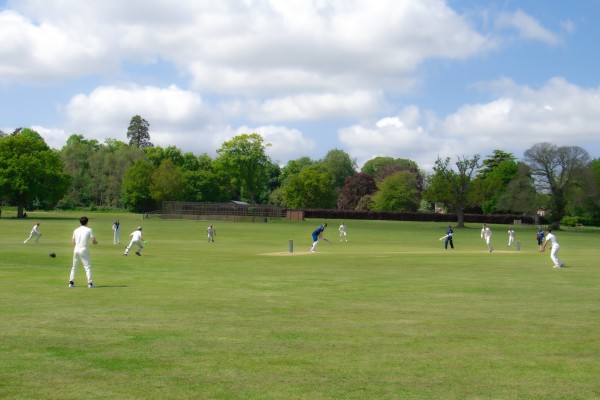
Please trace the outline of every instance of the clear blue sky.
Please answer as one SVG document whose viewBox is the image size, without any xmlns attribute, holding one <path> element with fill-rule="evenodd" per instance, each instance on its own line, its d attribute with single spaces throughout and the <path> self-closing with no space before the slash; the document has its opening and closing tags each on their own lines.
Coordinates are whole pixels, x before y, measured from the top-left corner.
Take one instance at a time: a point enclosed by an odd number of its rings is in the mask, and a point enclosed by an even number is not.
<svg viewBox="0 0 600 400">
<path fill-rule="evenodd" d="M 274 161 L 282 163 L 305 155 L 317 160 L 334 148 L 346 150 L 360 165 L 373 156 L 409 157 L 427 171 L 438 157 L 480 154 L 484 157 L 499 149 L 521 157 L 526 149 L 539 142 L 584 147 L 594 159 L 600 156 L 600 81 L 597 41 L 600 36 L 600 0 L 552 1 L 419 0 L 291 1 L 280 0 L 166 1 L 0 0 L 0 128 L 7 133 L 20 126 L 36 129 L 52 148 L 61 148 L 72 133 L 103 142 L 107 137 L 127 141 L 126 132 L 131 116 L 140 115 L 150 123 L 151 142 L 164 147 L 174 145 L 186 152 L 214 154 L 224 141 L 240 133 L 259 132 L 271 146 L 268 151 Z"/>
</svg>

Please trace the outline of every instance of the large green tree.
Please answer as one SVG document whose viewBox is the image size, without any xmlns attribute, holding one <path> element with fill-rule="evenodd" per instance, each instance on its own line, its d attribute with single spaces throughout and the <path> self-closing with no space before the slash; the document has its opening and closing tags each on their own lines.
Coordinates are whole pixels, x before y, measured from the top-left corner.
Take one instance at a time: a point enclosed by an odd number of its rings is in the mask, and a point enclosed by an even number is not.
<svg viewBox="0 0 600 400">
<path fill-rule="evenodd" d="M 531 173 L 539 190 L 550 195 L 550 215 L 553 226 L 558 227 L 565 213 L 572 191 L 583 184 L 584 171 L 590 160 L 589 153 L 581 147 L 575 146 L 558 146 L 546 142 L 533 145 L 530 149 L 525 151 L 525 161 L 531 169 Z"/>
<path fill-rule="evenodd" d="M 90 160 L 93 154 L 97 152 L 100 147 L 98 141 L 94 139 L 90 140 L 85 139 L 83 135 L 77 134 L 73 134 L 67 140 L 66 144 L 60 151 L 60 156 L 65 166 L 65 171 L 71 178 L 71 184 L 67 194 L 61 201 L 63 207 L 70 208 L 77 206 L 88 206 L 94 203 L 94 193 L 95 189 Z"/>
<path fill-rule="evenodd" d="M 150 141 L 149 127 L 149 123 L 139 115 L 136 115 L 131 118 L 129 126 L 127 130 L 127 137 L 129 140 L 129 144 L 139 148 L 153 147 L 153 145 Z"/>
<path fill-rule="evenodd" d="M 494 172 L 502 164 L 508 161 L 515 161 L 516 159 L 512 153 L 508 153 L 498 149 L 494 149 L 492 155 L 487 156 L 486 158 L 482 160 L 482 167 L 478 175 L 484 177 L 488 174 Z"/>
<path fill-rule="evenodd" d="M 429 176 L 427 187 L 424 193 L 424 198 L 429 201 L 437 204 L 441 204 L 449 210 L 457 214 L 457 227 L 464 227 L 464 213 L 465 209 L 475 204 L 475 199 L 473 195 L 473 179 L 480 165 L 479 164 L 480 155 L 476 154 L 471 158 L 464 156 L 458 158 L 455 164 L 456 170 L 450 167 L 450 158 L 442 159 L 438 157 L 435 163 L 433 174 Z"/>
<path fill-rule="evenodd" d="M 575 215 L 581 216 L 587 218 L 600 218 L 600 159 L 597 158 L 591 161 L 588 166 L 585 176 L 586 180 L 586 185 L 579 190 L 578 197 L 575 206 Z"/>
<path fill-rule="evenodd" d="M 215 172 L 214 163 L 210 156 L 204 153 L 197 157 L 191 153 L 185 153 L 183 156 L 183 162 L 182 169 L 185 185 L 185 201 L 200 202 L 220 202 L 229 200 L 233 197 L 227 189 L 228 184 L 227 177 L 223 175 L 219 175 Z"/>
<path fill-rule="evenodd" d="M 223 184 L 222 179 L 210 170 L 199 169 L 195 171 L 185 171 L 183 172 L 185 183 L 185 200 L 195 202 L 220 202 L 229 200 L 232 197 Z"/>
<path fill-rule="evenodd" d="M 414 174 L 408 171 L 400 171 L 387 177 L 378 184 L 378 191 L 372 197 L 373 204 L 372 209 L 378 211 L 418 211 L 421 198 L 421 194 L 418 187 L 418 182 Z"/>
<path fill-rule="evenodd" d="M 158 146 L 144 148 L 144 151 L 148 157 L 155 167 L 159 166 L 164 159 L 170 159 L 175 166 L 182 167 L 185 161 L 184 155 L 180 149 L 175 146 L 169 146 L 165 148 Z"/>
<path fill-rule="evenodd" d="M 383 179 L 387 176 L 395 173 L 401 170 L 408 170 L 414 172 L 419 172 L 418 164 L 412 160 L 400 158 L 385 157 L 379 156 L 369 160 L 365 163 L 361 169 L 361 172 L 368 173 L 374 177 L 377 182 Z"/>
<path fill-rule="evenodd" d="M 267 167 L 267 182 L 265 186 L 262 191 L 257 194 L 257 201 L 262 204 L 269 204 L 270 194 L 275 190 L 279 189 L 281 185 L 280 180 L 281 170 L 280 166 L 274 163 L 269 163 Z"/>
<path fill-rule="evenodd" d="M 333 149 L 328 152 L 320 162 L 324 168 L 330 175 L 333 179 L 333 184 L 335 188 L 341 188 L 344 184 L 346 177 L 352 176 L 356 174 L 356 161 L 351 159 L 349 155 L 345 151 L 338 149 Z"/>
<path fill-rule="evenodd" d="M 335 207 L 336 194 L 333 185 L 333 178 L 326 172 L 310 166 L 302 169 L 299 173 L 288 176 L 281 189 L 281 195 L 286 206 L 294 208 L 331 208 Z"/>
<path fill-rule="evenodd" d="M 534 186 L 534 180 L 532 179 L 529 167 L 524 162 L 516 162 L 517 171 L 516 176 L 509 181 L 497 195 L 497 203 L 495 203 L 496 209 L 500 211 L 515 214 L 523 214 L 534 215 L 537 211 L 543 202 L 543 196 L 537 193 Z"/>
<path fill-rule="evenodd" d="M 269 177 L 269 169 L 271 162 L 270 158 L 266 154 L 266 149 L 270 144 L 264 143 L 264 139 L 257 133 L 250 134 L 241 134 L 226 142 L 217 150 L 218 156 L 215 162 L 216 168 L 230 177 L 233 185 L 239 189 L 241 195 L 251 203 L 256 203 L 257 195 L 263 191 L 268 183 Z"/>
<path fill-rule="evenodd" d="M 507 186 L 518 177 L 518 166 L 513 155 L 500 150 L 494 150 L 493 155 L 488 156 L 482 161 L 483 167 L 479 172 L 474 181 L 474 191 L 477 193 L 478 201 L 484 213 L 489 214 L 513 211 L 504 209 L 498 206 L 499 199 L 506 191 Z"/>
<path fill-rule="evenodd" d="M 96 206 L 116 208 L 121 206 L 121 185 L 126 170 L 137 160 L 146 157 L 143 150 L 114 139 L 107 138 L 104 144 L 100 144 L 96 139 L 88 140 L 81 135 L 74 134 L 69 137 L 66 145 L 59 151 L 65 167 L 65 171 L 72 177 L 72 184 L 67 194 L 61 201 L 61 206 L 68 208 L 83 206 Z"/>
<path fill-rule="evenodd" d="M 64 171 L 64 167 L 57 152 L 49 148 L 41 136 L 35 131 L 28 129 L 22 129 L 16 134 L 0 138 L 0 191 L 2 199 L 17 206 L 17 217 L 23 217 L 24 209 L 35 206 L 45 208 L 52 208 L 66 192 L 70 183 L 70 178 Z"/>
<path fill-rule="evenodd" d="M 159 206 L 164 201 L 179 201 L 183 200 L 185 185 L 184 176 L 179 167 L 175 165 L 170 158 L 165 158 L 151 176 L 150 191 L 151 196 Z"/>
<path fill-rule="evenodd" d="M 361 168 L 361 172 L 370 174 L 372 176 L 377 179 L 379 174 L 379 171 L 383 168 L 387 166 L 395 164 L 395 160 L 393 157 L 383 156 L 379 156 L 371 159 L 365 162 Z"/>
<path fill-rule="evenodd" d="M 151 178 L 154 172 L 154 166 L 147 160 L 139 159 L 127 170 L 123 179 L 122 190 L 122 197 L 124 206 L 129 210 L 135 212 L 145 212 L 152 211 L 155 204 L 150 192 Z"/>
<path fill-rule="evenodd" d="M 279 177 L 280 183 L 283 184 L 288 177 L 295 174 L 299 173 L 303 168 L 309 166 L 313 166 L 317 164 L 317 162 L 313 160 L 306 156 L 304 156 L 294 160 L 289 160 L 286 164 L 281 170 Z"/>
</svg>

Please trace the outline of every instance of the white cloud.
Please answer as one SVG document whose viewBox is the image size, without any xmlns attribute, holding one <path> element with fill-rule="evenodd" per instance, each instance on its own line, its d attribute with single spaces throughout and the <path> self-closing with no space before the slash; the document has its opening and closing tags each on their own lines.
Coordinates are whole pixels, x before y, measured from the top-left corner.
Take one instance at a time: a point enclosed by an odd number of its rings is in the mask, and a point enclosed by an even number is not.
<svg viewBox="0 0 600 400">
<path fill-rule="evenodd" d="M 51 80 L 64 78 L 70 75 L 74 76 L 95 73 L 114 68 L 117 63 L 100 38 L 83 31 L 70 31 L 52 23 L 45 22 L 35 23 L 12 11 L 1 11 L 0 16 L 0 57 L 3 61 L 0 65 L 0 84 L 9 84 L 20 81 L 29 84 L 41 83 Z M 102 64 L 96 63 L 97 59 L 102 59 Z"/>
<path fill-rule="evenodd" d="M 198 94 L 183 90 L 175 86 L 161 88 L 146 86 L 130 85 L 126 86 L 110 86 L 97 88 L 88 95 L 82 94 L 74 96 L 65 108 L 68 125 L 74 132 L 86 132 L 86 136 L 100 140 L 109 137 L 127 142 L 126 134 L 131 118 L 135 115 L 139 115 L 149 122 L 151 141 L 155 144 L 163 146 L 178 145 L 185 149 L 206 152 L 215 148 L 213 127 L 220 124 L 213 115 L 211 107 L 203 102 Z"/>
<path fill-rule="evenodd" d="M 550 45 L 556 45 L 560 43 L 560 38 L 544 27 L 534 18 L 520 10 L 513 13 L 504 13 L 498 16 L 496 22 L 499 27 L 507 27 L 515 29 L 519 34 L 520 37 L 524 39 L 540 41 Z"/>
<path fill-rule="evenodd" d="M 377 94 L 365 91 L 357 91 L 349 93 L 329 93 L 307 94 L 268 99 L 259 104 L 253 103 L 248 105 L 246 116 L 249 120 L 262 121 L 284 121 L 330 119 L 338 118 L 359 117 L 371 115 L 381 108 L 382 100 Z"/>
<path fill-rule="evenodd" d="M 416 106 L 405 107 L 395 115 L 381 118 L 375 121 L 358 123 L 339 130 L 338 138 L 352 158 L 356 158 L 360 165 L 374 156 L 387 156 L 413 159 L 425 170 L 430 170 L 436 158 L 480 154 L 484 157 L 496 149 L 512 152 L 518 157 L 533 144 L 546 141 L 560 145 L 574 145 L 591 141 L 600 129 L 600 88 L 584 89 L 570 83 L 562 78 L 553 78 L 537 89 L 518 84 L 508 78 L 478 85 L 496 96 L 488 102 L 464 105 L 451 114 L 441 118 Z M 151 141 L 164 147 L 171 145 L 199 154 L 205 152 L 213 156 L 222 143 L 241 133 L 259 133 L 271 146 L 266 150 L 273 160 L 285 164 L 288 160 L 314 154 L 318 147 L 316 142 L 300 130 L 281 125 L 243 126 L 232 128 L 221 122 L 223 110 L 206 104 L 196 94 L 173 87 L 163 88 L 130 86 L 102 87 L 87 95 L 77 95 L 66 107 L 70 131 L 33 126 L 53 148 L 62 148 L 71 133 L 86 132 L 86 137 L 103 141 L 108 137 L 126 141 L 126 129 L 132 116 L 137 114 L 150 121 Z"/>
<path fill-rule="evenodd" d="M 541 140 L 567 144 L 593 142 L 599 129 L 598 89 L 584 89 L 558 77 L 537 88 L 526 87 L 507 78 L 475 85 L 484 91 L 484 101 L 445 99 L 451 103 L 463 101 L 451 114 L 439 116 L 419 106 L 391 105 L 392 101 L 414 102 L 421 97 L 430 102 L 431 93 L 421 93 L 421 79 L 443 73 L 443 61 L 465 60 L 466 68 L 479 68 L 466 61 L 501 49 L 506 37 L 557 45 L 562 40 L 529 13 L 519 10 L 498 15 L 486 4 L 475 9 L 496 23 L 488 34 L 479 32 L 467 9 L 464 15 L 452 8 L 449 1 L 344 0 L 261 0 L 181 1 L 147 0 L 82 2 L 78 0 L 11 0 L 0 15 L 0 88 L 11 97 L 22 87 L 51 86 L 59 93 L 38 104 L 68 103 L 58 108 L 65 121 L 63 128 L 38 128 L 55 146 L 62 147 L 70 132 L 101 140 L 108 137 L 126 141 L 126 130 L 132 115 L 140 115 L 150 123 L 151 141 L 160 146 L 176 145 L 186 151 L 212 153 L 236 133 L 257 131 L 273 144 L 269 155 L 282 162 L 319 151 L 324 146 L 344 144 L 351 156 L 363 161 L 373 156 L 384 155 L 414 159 L 426 168 L 436 157 L 489 152 L 498 147 L 518 154 L 532 144 Z M 574 24 L 561 16 L 554 23 L 564 35 L 574 31 Z M 339 143 L 326 136 L 342 119 L 347 126 L 337 131 Z M 312 123 L 314 127 L 323 122 L 314 132 L 303 132 L 293 124 Z M 170 71 L 159 77 L 153 74 L 165 64 Z M 39 116 L 33 112 L 20 118 L 34 121 Z M 481 18 L 482 31 L 491 26 Z"/>
<path fill-rule="evenodd" d="M 351 2 L 327 2 L 317 1 L 293 2 L 274 1 L 269 3 L 260 0 L 244 11 L 251 16 L 243 27 L 224 37 L 203 37 L 197 46 L 205 50 L 202 55 L 188 60 L 195 87 L 221 93 L 265 93 L 276 94 L 283 91 L 295 93 L 355 89 L 370 89 L 384 85 L 389 91 L 407 90 L 415 86 L 413 72 L 425 59 L 432 57 L 463 58 L 493 49 L 493 42 L 472 29 L 463 18 L 447 7 L 443 1 L 431 0 L 417 2 L 377 1 L 360 0 Z M 260 14 L 256 19 L 252 18 L 255 12 Z"/>
<path fill-rule="evenodd" d="M 111 74 L 122 60 L 149 63 L 159 58 L 190 74 L 194 89 L 227 94 L 267 94 L 271 96 L 334 91 L 372 90 L 384 85 L 391 91 L 411 89 L 415 83 L 412 73 L 425 60 L 432 57 L 462 59 L 493 49 L 493 41 L 474 30 L 465 19 L 440 0 L 422 0 L 418 2 L 398 2 L 394 0 L 365 0 L 330 2 L 310 0 L 296 2 L 264 0 L 243 3 L 233 0 L 215 2 L 179 1 L 175 3 L 162 0 L 121 2 L 116 0 L 83 3 L 75 0 L 24 0 L 12 4 L 13 10 L 0 13 L 0 51 L 4 55 L 0 81 L 31 83 L 32 75 L 59 81 L 102 71 Z"/>
<path fill-rule="evenodd" d="M 88 95 L 80 94 L 74 97 L 65 108 L 68 122 L 74 132 L 85 131 L 88 138 L 94 138 L 102 142 L 106 138 L 114 138 L 127 142 L 126 131 L 132 116 L 139 115 L 149 122 L 151 141 L 155 144 L 163 147 L 174 145 L 185 151 L 215 155 L 215 150 L 221 146 L 223 142 L 238 134 L 257 132 L 273 145 L 268 149 L 268 153 L 273 159 L 286 161 L 303 155 L 316 149 L 314 141 L 305 137 L 299 130 L 280 126 L 269 125 L 254 127 L 243 126 L 233 129 L 222 122 L 223 118 L 212 106 L 205 103 L 197 94 L 172 86 L 165 88 L 147 87 L 129 85 L 117 87 L 113 86 L 98 88 Z M 56 143 L 59 147 L 63 146 L 68 135 L 61 134 L 62 144 Z"/>
<path fill-rule="evenodd" d="M 352 157 L 357 159 L 360 165 L 369 159 L 376 156 L 388 156 L 398 158 L 410 158 L 416 161 L 426 161 L 431 155 L 431 151 L 437 147 L 436 140 L 425 126 L 430 123 L 429 117 L 423 117 L 421 112 L 415 105 L 404 109 L 396 116 L 383 118 L 373 123 L 357 124 L 340 130 L 339 139 L 345 146 Z M 434 162 L 434 158 L 428 162 Z"/>
<path fill-rule="evenodd" d="M 225 138 L 221 141 L 230 140 L 233 136 L 245 133 L 259 133 L 264 139 L 265 143 L 271 144 L 265 151 L 273 161 L 285 164 L 288 160 L 297 158 L 308 155 L 314 151 L 316 146 L 314 141 L 304 136 L 302 132 L 296 129 L 291 129 L 284 126 L 277 126 L 270 125 L 254 127 L 242 126 L 236 129 L 231 137 Z"/>
<path fill-rule="evenodd" d="M 65 146 L 67 139 L 72 135 L 62 129 L 53 129 L 35 125 L 30 127 L 30 129 L 34 130 L 40 134 L 48 146 L 51 148 L 58 150 Z"/>
<path fill-rule="evenodd" d="M 560 78 L 553 78 L 537 89 L 519 85 L 508 79 L 489 83 L 490 90 L 501 95 L 485 103 L 463 105 L 453 113 L 441 119 L 433 115 L 426 115 L 416 107 L 407 107 L 399 115 L 383 118 L 373 124 L 365 123 L 355 125 L 339 130 L 340 141 L 348 148 L 349 154 L 363 162 L 375 156 L 387 156 L 413 159 L 424 169 L 430 169 L 438 155 L 443 158 L 479 154 L 485 157 L 495 149 L 511 152 L 518 158 L 533 144 L 546 141 L 560 145 L 577 145 L 592 141 L 600 130 L 600 89 L 583 89 Z"/>
<path fill-rule="evenodd" d="M 494 90 L 499 91 L 502 87 L 506 87 L 505 96 L 485 104 L 465 105 L 444 120 L 443 128 L 447 135 L 469 137 L 487 137 L 489 141 L 498 146 L 507 142 L 519 144 L 519 148 L 536 142 L 545 141 L 556 143 L 569 143 L 585 141 L 597 134 L 600 129 L 600 89 L 583 89 L 566 81 L 562 78 L 553 78 L 540 88 L 536 90 L 526 86 L 519 86 L 509 80 L 504 80 L 500 83 L 493 83 Z"/>
</svg>

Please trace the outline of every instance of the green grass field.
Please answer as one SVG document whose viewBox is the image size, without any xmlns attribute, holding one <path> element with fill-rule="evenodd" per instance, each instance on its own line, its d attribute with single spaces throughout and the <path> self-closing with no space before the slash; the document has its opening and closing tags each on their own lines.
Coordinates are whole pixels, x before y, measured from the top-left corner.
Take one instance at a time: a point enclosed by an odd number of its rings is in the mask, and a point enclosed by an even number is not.
<svg viewBox="0 0 600 400">
<path fill-rule="evenodd" d="M 111 227 L 115 214 L 87 214 L 100 243 L 91 250 L 95 289 L 87 289 L 83 267 L 78 269 L 75 288 L 67 288 L 72 253 L 71 234 L 78 225 L 78 213 L 31 213 L 27 220 L 17 220 L 4 211 L 0 225 L 0 399 L 560 399 L 600 399 L 600 271 L 597 230 L 557 232 L 566 269 L 554 270 L 548 253 L 537 252 L 534 227 L 516 227 L 522 251 L 507 247 L 507 226 L 492 226 L 495 250 L 491 255 L 479 235 L 480 225 L 455 230 L 455 250 L 443 251 L 445 224 L 374 221 L 346 221 L 350 242 L 340 244 L 336 232 L 341 221 L 330 221 L 326 235 L 333 243 L 319 243 L 317 255 L 308 253 L 311 231 L 322 221 L 251 223 L 216 222 L 216 243 L 206 243 L 208 221 L 144 220 L 132 214 L 118 214 L 123 228 L 121 245 L 113 245 Z M 148 244 L 141 256 L 122 256 L 129 234 L 141 223 Z M 22 244 L 36 220 L 41 222 L 41 243 Z M 288 252 L 288 240 L 294 240 L 294 254 Z"/>
</svg>

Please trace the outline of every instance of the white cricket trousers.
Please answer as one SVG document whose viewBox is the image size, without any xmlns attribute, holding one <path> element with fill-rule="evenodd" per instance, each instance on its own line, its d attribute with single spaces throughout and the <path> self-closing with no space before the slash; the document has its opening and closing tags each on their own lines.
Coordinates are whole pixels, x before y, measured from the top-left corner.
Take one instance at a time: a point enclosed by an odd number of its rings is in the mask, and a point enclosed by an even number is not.
<svg viewBox="0 0 600 400">
<path fill-rule="evenodd" d="M 551 254 L 550 256 L 556 267 L 562 267 L 563 263 L 562 262 L 558 257 L 557 255 L 560 248 L 560 246 L 558 245 L 552 247 Z"/>
<path fill-rule="evenodd" d="M 138 250 L 135 252 L 140 253 L 143 248 L 144 248 L 143 244 L 141 240 L 132 240 L 128 246 L 126 248 L 124 254 L 127 255 L 133 246 L 136 245 L 138 246 Z"/>
<path fill-rule="evenodd" d="M 494 249 L 493 248 L 491 241 L 491 236 L 487 236 L 486 238 L 485 236 L 485 241 L 488 248 L 490 252 Z"/>
<path fill-rule="evenodd" d="M 85 248 L 79 249 L 76 248 L 74 251 L 72 268 L 69 281 L 74 282 L 75 277 L 76 273 L 76 269 L 79 262 L 81 262 L 85 271 L 88 283 L 92 283 L 92 272 L 90 262 L 90 254 L 89 249 Z"/>
<path fill-rule="evenodd" d="M 25 243 L 26 243 L 31 240 L 33 236 L 37 236 L 36 241 L 37 242 L 39 242 L 39 240 L 41 237 L 41 233 L 35 232 L 31 232 L 29 236 L 24 242 Z"/>
</svg>

